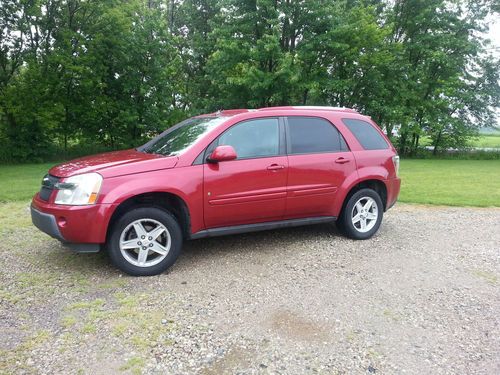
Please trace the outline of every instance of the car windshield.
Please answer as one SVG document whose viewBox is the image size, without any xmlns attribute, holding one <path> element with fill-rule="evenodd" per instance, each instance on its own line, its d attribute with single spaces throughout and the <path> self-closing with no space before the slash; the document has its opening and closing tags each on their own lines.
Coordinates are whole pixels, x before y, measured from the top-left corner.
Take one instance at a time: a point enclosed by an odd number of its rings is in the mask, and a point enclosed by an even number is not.
<svg viewBox="0 0 500 375">
<path fill-rule="evenodd" d="M 224 121 L 226 118 L 216 117 L 200 117 L 196 118 L 191 118 L 184 121 L 167 130 L 155 138 L 136 150 L 147 153 L 160 154 L 166 156 L 172 156 L 177 155 L 188 148 L 192 145 L 205 134 Z"/>
</svg>

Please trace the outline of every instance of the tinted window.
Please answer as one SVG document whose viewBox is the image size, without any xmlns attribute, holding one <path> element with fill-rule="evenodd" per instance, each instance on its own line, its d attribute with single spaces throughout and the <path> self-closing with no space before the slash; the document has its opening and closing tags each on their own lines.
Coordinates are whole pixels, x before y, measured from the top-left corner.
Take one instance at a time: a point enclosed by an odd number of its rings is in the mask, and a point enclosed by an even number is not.
<svg viewBox="0 0 500 375">
<path fill-rule="evenodd" d="M 288 124 L 290 144 L 290 153 L 295 154 L 311 153 L 330 152 L 338 152 L 347 148 L 337 129 L 329 122 L 323 119 L 318 118 L 298 117 L 288 117 Z"/>
<path fill-rule="evenodd" d="M 260 119 L 243 122 L 232 127 L 219 137 L 218 145 L 229 145 L 233 147 L 237 153 L 238 159 L 279 155 L 279 124 L 278 119 L 272 118 L 267 119 Z"/>
<path fill-rule="evenodd" d="M 388 144 L 381 134 L 369 123 L 365 121 L 354 119 L 342 119 L 344 123 L 353 134 L 365 150 L 375 150 L 386 149 L 390 146 Z"/>
</svg>

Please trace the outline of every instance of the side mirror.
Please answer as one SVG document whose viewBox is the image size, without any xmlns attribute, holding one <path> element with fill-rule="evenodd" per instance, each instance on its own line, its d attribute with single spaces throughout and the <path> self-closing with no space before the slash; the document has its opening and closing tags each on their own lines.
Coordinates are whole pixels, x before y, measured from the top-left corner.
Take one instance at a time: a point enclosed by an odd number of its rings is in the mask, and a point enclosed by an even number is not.
<svg viewBox="0 0 500 375">
<path fill-rule="evenodd" d="M 207 159 L 208 163 L 216 163 L 224 161 L 229 161 L 237 159 L 237 155 L 235 150 L 232 146 L 226 145 L 222 145 L 216 147 Z"/>
</svg>

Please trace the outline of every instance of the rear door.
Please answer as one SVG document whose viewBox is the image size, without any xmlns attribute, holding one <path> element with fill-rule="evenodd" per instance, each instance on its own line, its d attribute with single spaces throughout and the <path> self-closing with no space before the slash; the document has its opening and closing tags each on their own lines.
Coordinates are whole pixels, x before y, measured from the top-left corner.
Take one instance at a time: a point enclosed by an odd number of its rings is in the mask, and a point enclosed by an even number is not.
<svg viewBox="0 0 500 375">
<path fill-rule="evenodd" d="M 283 218 L 285 210 L 288 163 L 285 153 L 284 128 L 283 122 L 278 118 L 260 118 L 237 123 L 227 130 L 210 145 L 207 152 L 219 145 L 229 145 L 234 148 L 238 156 L 237 160 L 204 164 L 204 216 L 206 228 L 210 228 L 279 220 Z"/>
<path fill-rule="evenodd" d="M 317 117 L 289 116 L 286 120 L 287 149 L 289 166 L 287 194 L 287 203 L 285 217 L 288 219 L 293 218 L 319 216 L 331 216 L 338 191 L 343 182 L 357 167 L 353 156 L 339 131 L 332 123 L 325 119 Z"/>
</svg>

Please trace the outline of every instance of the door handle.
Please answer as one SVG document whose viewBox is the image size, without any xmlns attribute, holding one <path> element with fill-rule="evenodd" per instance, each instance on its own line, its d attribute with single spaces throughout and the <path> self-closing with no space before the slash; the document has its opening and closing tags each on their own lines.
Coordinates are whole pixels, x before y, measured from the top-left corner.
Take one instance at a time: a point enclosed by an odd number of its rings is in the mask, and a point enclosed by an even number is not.
<svg viewBox="0 0 500 375">
<path fill-rule="evenodd" d="M 350 162 L 350 160 L 346 158 L 342 157 L 340 157 L 336 159 L 335 162 L 336 163 L 340 164 L 344 164 Z"/>
<path fill-rule="evenodd" d="M 275 171 L 276 170 L 280 170 L 286 168 L 283 165 L 273 164 L 269 166 L 268 165 L 267 170 Z"/>
</svg>

